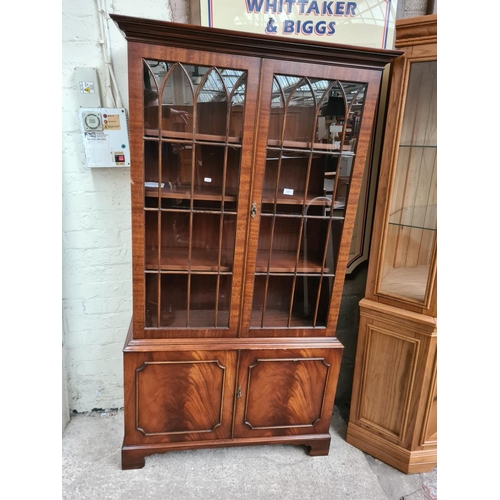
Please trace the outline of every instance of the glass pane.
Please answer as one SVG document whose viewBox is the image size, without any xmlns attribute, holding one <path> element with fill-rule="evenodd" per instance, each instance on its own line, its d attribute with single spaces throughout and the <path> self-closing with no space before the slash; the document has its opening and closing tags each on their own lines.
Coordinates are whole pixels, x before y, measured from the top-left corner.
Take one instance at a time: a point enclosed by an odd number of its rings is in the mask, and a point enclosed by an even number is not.
<svg viewBox="0 0 500 500">
<path fill-rule="evenodd" d="M 145 275 L 145 327 L 158 327 L 158 303 L 159 292 L 158 287 L 159 285 L 158 274 L 149 274 L 149 273 Z"/>
<path fill-rule="evenodd" d="M 435 61 L 412 63 L 411 68 L 399 147 L 384 250 L 382 254 L 383 261 L 379 289 L 381 293 L 397 296 L 424 304 L 428 297 L 430 277 L 434 271 L 431 267 L 435 257 L 437 226 L 436 208 L 437 194 L 437 142 L 436 119 L 436 94 L 437 66 Z"/>
<path fill-rule="evenodd" d="M 145 266 L 147 270 L 159 269 L 160 255 L 159 250 L 161 247 L 161 243 L 159 239 L 159 234 L 158 230 L 160 221 L 160 211 L 145 211 Z"/>
<path fill-rule="evenodd" d="M 288 323 L 292 286 L 293 287 L 293 276 L 256 276 L 251 321 L 251 327 L 287 327 Z"/>
<path fill-rule="evenodd" d="M 172 274 L 161 274 L 161 291 L 159 327 L 183 328 L 187 326 L 187 297 L 188 275 Z"/>
<path fill-rule="evenodd" d="M 228 327 L 229 319 L 230 290 L 231 276 L 203 275 L 192 274 L 191 278 L 190 297 L 189 327 L 198 328 Z"/>
<path fill-rule="evenodd" d="M 314 129 L 313 125 L 317 107 L 310 83 L 305 79 L 301 79 L 294 85 L 289 85 L 284 88 L 284 93 L 286 105 L 284 120 L 283 140 L 292 142 L 305 143 L 311 142 L 313 138 Z"/>
<path fill-rule="evenodd" d="M 159 165 L 159 161 L 161 144 L 157 141 L 144 141 L 144 176 L 145 188 L 146 206 L 154 206 L 158 207 L 158 193 L 159 187 L 164 185 L 161 180 Z M 156 197 L 156 200 L 148 199 L 152 197 Z"/>
<path fill-rule="evenodd" d="M 227 132 L 226 128 L 229 108 L 228 103 L 228 92 L 223 80 L 218 70 L 213 68 L 203 77 L 198 91 L 197 100 L 197 134 L 204 135 L 226 136 Z"/>
<path fill-rule="evenodd" d="M 150 328 L 165 327 L 186 327 L 187 283 L 187 275 L 163 275 L 147 273 L 146 276 L 146 299 L 145 326 Z M 161 289 L 157 288 L 161 283 Z"/>
<path fill-rule="evenodd" d="M 171 137 L 181 136 L 187 133 L 192 133 L 193 129 L 193 97 L 194 89 L 191 78 L 190 67 L 177 63 L 167 63 L 162 63 L 165 67 L 165 71 L 161 73 L 163 76 L 162 86 L 160 89 L 162 98 L 161 123 L 161 129 L 168 132 Z"/>
<path fill-rule="evenodd" d="M 251 328 L 306 328 L 324 328 L 326 324 L 345 212 L 363 109 L 366 84 L 286 75 L 274 75 L 268 133 L 268 144 L 263 185 Z M 288 297 L 283 298 L 285 290 L 290 290 Z"/>
<path fill-rule="evenodd" d="M 193 97 L 194 89 L 189 72 L 190 68 L 177 63 L 162 61 L 145 61 L 144 66 L 144 123 L 147 135 L 158 135 L 158 129 L 168 130 L 174 133 L 192 133 L 193 125 Z"/>
<path fill-rule="evenodd" d="M 335 180 L 336 184 L 335 197 L 335 208 L 340 209 L 345 207 L 348 198 L 353 165 L 354 163 L 354 155 L 344 154 L 337 158 L 337 162 Z"/>
<path fill-rule="evenodd" d="M 214 136 L 224 142 L 225 135 L 229 136 L 229 142 L 241 142 L 244 104 L 245 104 L 246 74 L 239 70 L 183 64 L 178 62 L 149 60 L 144 63 L 144 118 L 146 135 L 158 135 L 160 129 L 171 138 L 191 136 L 195 131 L 202 139 L 206 136 Z"/>
<path fill-rule="evenodd" d="M 169 61 L 149 60 L 144 62 L 144 183 L 145 232 L 144 243 L 146 277 L 147 314 L 146 323 L 149 328 L 228 328 L 234 257 L 239 185 L 246 85 L 246 75 L 244 71 L 223 68 L 199 66 Z"/>
<path fill-rule="evenodd" d="M 297 278 L 294 293 L 294 300 L 290 326 L 310 326 L 322 327 L 326 326 L 326 320 L 328 311 L 330 290 L 333 281 L 327 277 L 311 276 L 304 275 Z"/>
<path fill-rule="evenodd" d="M 243 125 L 246 82 L 246 75 L 241 72 L 226 70 L 224 70 L 223 75 L 227 88 L 231 90 L 231 107 L 229 133 L 230 137 L 232 137 L 231 142 L 237 142 L 241 143 L 243 132 Z M 230 78 L 231 82 L 226 81 Z"/>
<path fill-rule="evenodd" d="M 220 275 L 219 278 L 218 302 L 216 327 L 229 327 L 229 313 L 230 309 L 231 297 L 232 275 Z"/>
<path fill-rule="evenodd" d="M 270 217 L 262 216 L 260 225 L 256 272 L 294 272 L 297 265 L 297 253 L 300 241 L 301 223 L 301 218 Z"/>
<path fill-rule="evenodd" d="M 204 193 L 207 195 L 215 195 L 218 199 L 222 199 L 222 192 L 225 181 L 225 165 L 227 164 L 225 155 L 227 148 L 223 146 L 202 145 L 197 147 L 195 157 L 195 191 Z"/>
<path fill-rule="evenodd" d="M 154 135 L 154 130 L 159 128 L 159 97 L 160 93 L 158 85 L 161 84 L 159 75 L 160 71 L 163 71 L 163 67 L 159 67 L 160 63 L 157 61 L 151 61 L 147 62 L 144 62 L 143 74 L 144 78 L 144 125 L 145 129 L 149 130 L 149 135 Z"/>
</svg>

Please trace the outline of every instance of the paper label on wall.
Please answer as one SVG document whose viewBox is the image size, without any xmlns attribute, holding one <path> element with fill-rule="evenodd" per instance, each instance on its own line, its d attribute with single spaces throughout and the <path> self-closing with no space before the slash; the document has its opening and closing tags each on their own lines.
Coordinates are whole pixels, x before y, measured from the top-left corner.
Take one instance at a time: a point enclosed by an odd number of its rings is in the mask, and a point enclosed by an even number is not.
<svg viewBox="0 0 500 500">
<path fill-rule="evenodd" d="M 110 153 L 110 147 L 107 135 L 103 132 L 84 132 L 84 139 L 85 151 L 87 162 L 89 167 L 104 167 L 109 166 L 111 162 Z"/>
<path fill-rule="evenodd" d="M 288 188 L 284 188 L 283 190 L 283 194 L 286 195 L 293 195 L 294 191 L 293 189 Z"/>
<path fill-rule="evenodd" d="M 107 130 L 120 130 L 121 126 L 120 125 L 120 116 L 118 115 L 111 115 L 103 114 L 103 128 Z"/>
</svg>

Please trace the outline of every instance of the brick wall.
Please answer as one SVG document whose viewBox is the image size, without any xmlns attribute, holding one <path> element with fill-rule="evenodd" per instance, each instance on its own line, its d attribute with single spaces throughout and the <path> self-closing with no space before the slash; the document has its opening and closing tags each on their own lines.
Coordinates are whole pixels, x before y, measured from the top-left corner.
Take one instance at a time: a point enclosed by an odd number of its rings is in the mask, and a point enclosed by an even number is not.
<svg viewBox="0 0 500 500">
<path fill-rule="evenodd" d="M 63 368 L 63 392 L 67 386 L 67 394 L 63 394 L 63 415 L 69 411 L 85 412 L 97 408 L 123 407 L 122 384 L 122 348 L 131 317 L 131 240 L 130 217 L 130 181 L 128 168 L 89 169 L 86 164 L 78 122 L 78 97 L 74 74 L 75 67 L 98 67 L 104 106 L 113 107 L 102 49 L 99 43 L 100 35 L 97 1 L 62 0 L 62 92 L 63 96 L 62 123 L 62 230 Z M 102 0 L 101 4 L 111 12 L 134 16 L 170 20 L 172 16 L 169 1 L 145 0 Z M 128 108 L 126 41 L 111 21 L 109 27 L 113 66 L 124 108 Z M 65 413 L 65 396 L 68 408 Z"/>
</svg>

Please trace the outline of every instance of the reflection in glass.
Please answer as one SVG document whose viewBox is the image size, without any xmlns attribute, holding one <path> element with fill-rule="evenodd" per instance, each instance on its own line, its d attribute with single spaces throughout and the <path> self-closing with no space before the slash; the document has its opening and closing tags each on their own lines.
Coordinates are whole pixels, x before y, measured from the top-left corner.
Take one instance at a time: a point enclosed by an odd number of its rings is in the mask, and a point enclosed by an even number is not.
<svg viewBox="0 0 500 500">
<path fill-rule="evenodd" d="M 200 96 L 203 96 L 203 101 L 199 102 L 197 106 L 197 121 L 198 125 L 197 134 L 206 134 L 220 136 L 226 136 L 226 131 L 228 104 L 228 95 L 222 78 L 219 72 L 214 68 L 202 79 L 199 90 Z"/>
<path fill-rule="evenodd" d="M 145 211 L 145 258 L 146 270 L 157 269 L 172 271 L 178 270 L 191 271 L 219 271 L 223 272 L 232 271 L 236 230 L 236 216 L 229 214 L 206 213 L 202 211 L 191 213 L 184 211 Z M 160 215 L 161 221 L 159 226 L 158 215 Z"/>
<path fill-rule="evenodd" d="M 411 67 L 397 159 L 389 216 L 386 229 L 385 246 L 382 253 L 382 269 L 379 281 L 379 292 L 399 297 L 424 304 L 429 298 L 431 280 L 435 271 L 430 264 L 435 261 L 437 226 L 436 208 L 437 194 L 437 143 L 436 114 L 437 66 L 436 61 L 412 63 Z"/>
<path fill-rule="evenodd" d="M 227 275 L 207 275 L 191 274 L 191 286 L 189 320 L 189 328 L 228 327 L 229 317 L 230 293 L 231 277 Z"/>
<path fill-rule="evenodd" d="M 246 84 L 246 72 L 233 69 L 190 65 L 177 62 L 146 60 L 144 64 L 144 207 L 145 231 L 144 248 L 146 299 L 146 326 L 150 328 L 228 328 L 236 231 L 237 195 L 239 187 Z"/>
<path fill-rule="evenodd" d="M 251 324 L 251 328 L 282 327 L 302 327 L 325 328 L 331 291 L 333 285 L 344 218 L 344 210 L 348 195 L 364 103 L 366 84 L 274 74 L 268 132 L 268 144 L 263 184 L 258 246 L 256 261 Z M 282 291 L 289 291 L 288 298 Z"/>
</svg>

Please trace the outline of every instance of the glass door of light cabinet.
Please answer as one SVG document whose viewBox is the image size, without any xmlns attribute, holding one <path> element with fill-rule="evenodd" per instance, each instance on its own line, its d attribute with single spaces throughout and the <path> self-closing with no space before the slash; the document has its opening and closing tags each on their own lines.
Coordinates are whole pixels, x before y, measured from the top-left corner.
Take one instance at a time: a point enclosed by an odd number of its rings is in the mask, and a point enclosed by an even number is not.
<svg viewBox="0 0 500 500">
<path fill-rule="evenodd" d="M 420 61 L 410 63 L 406 98 L 398 146 L 395 150 L 395 168 L 389 212 L 386 216 L 385 237 L 381 255 L 381 270 L 378 278 L 377 293 L 394 297 L 425 306 L 429 302 L 435 277 L 436 261 L 437 217 L 436 213 L 437 197 L 437 119 L 436 115 L 437 61 Z"/>
<path fill-rule="evenodd" d="M 163 329 L 166 336 L 187 335 L 222 336 L 221 330 L 229 328 L 233 294 L 240 177 L 242 167 L 243 127 L 247 85 L 247 70 L 213 66 L 200 66 L 172 61 L 147 59 L 143 61 L 144 103 L 144 255 L 145 300 L 144 323 L 146 329 Z"/>
<path fill-rule="evenodd" d="M 266 113 L 260 134 L 267 129 L 267 141 L 262 143 L 256 169 L 261 178 L 256 184 L 261 190 L 254 190 L 254 214 L 258 215 L 259 224 L 252 293 L 252 303 L 249 323 L 250 335 L 294 335 L 293 329 L 326 329 L 345 217 L 346 208 L 367 88 L 367 83 L 336 79 L 331 69 L 328 77 L 299 74 L 274 73 L 260 113 Z"/>
</svg>

